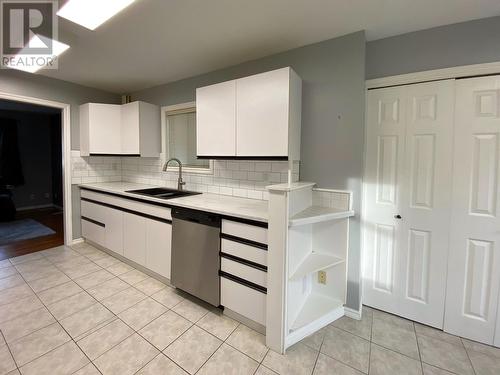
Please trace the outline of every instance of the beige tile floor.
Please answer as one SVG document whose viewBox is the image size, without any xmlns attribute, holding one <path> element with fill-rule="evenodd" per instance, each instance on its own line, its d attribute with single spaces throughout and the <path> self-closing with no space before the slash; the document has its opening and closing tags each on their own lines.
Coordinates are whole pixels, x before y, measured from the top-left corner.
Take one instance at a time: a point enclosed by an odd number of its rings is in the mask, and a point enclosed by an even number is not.
<svg viewBox="0 0 500 375">
<path fill-rule="evenodd" d="M 93 247 L 82 244 L 72 248 L 60 247 L 0 262 L 0 374 L 50 375 L 67 374 L 90 375 L 94 374 L 115 375 L 141 374 L 146 375 L 183 374 L 299 374 L 364 374 L 485 375 L 500 374 L 500 349 L 476 343 L 366 307 L 361 321 L 343 318 L 289 349 L 285 357 L 267 349 L 264 344 L 264 336 L 218 313 L 216 309 L 187 299 L 185 295 Z"/>
</svg>

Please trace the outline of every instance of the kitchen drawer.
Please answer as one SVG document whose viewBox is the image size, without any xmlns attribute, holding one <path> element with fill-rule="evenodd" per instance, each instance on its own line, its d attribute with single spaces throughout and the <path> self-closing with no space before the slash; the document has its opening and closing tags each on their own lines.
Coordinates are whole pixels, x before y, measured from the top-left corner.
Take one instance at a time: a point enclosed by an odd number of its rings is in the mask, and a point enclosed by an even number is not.
<svg viewBox="0 0 500 375">
<path fill-rule="evenodd" d="M 108 194 L 82 189 L 81 192 L 81 198 L 93 200 L 101 203 L 116 206 L 128 210 L 134 211 L 167 220 L 171 220 L 171 208 L 160 206 L 145 202 L 139 202 L 133 199 L 140 199 L 140 196 L 129 198 L 125 197 L 120 197 Z"/>
<path fill-rule="evenodd" d="M 264 271 L 251 266 L 246 265 L 227 258 L 221 257 L 221 271 L 225 272 L 263 287 L 267 287 L 267 272 Z"/>
<path fill-rule="evenodd" d="M 221 252 L 231 255 L 262 265 L 267 266 L 267 252 L 266 250 L 249 245 L 223 238 L 221 241 Z"/>
<path fill-rule="evenodd" d="M 267 228 L 265 228 L 249 224 L 223 219 L 222 222 L 222 233 L 225 234 L 249 240 L 267 245 Z"/>
<path fill-rule="evenodd" d="M 266 325 L 266 294 L 227 278 L 221 275 L 221 305 L 251 320 L 263 325 Z"/>
<path fill-rule="evenodd" d="M 106 245 L 105 244 L 105 226 L 97 224 L 82 218 L 81 222 L 82 232 L 82 237 L 102 246 Z"/>
<path fill-rule="evenodd" d="M 92 220 L 97 221 L 104 224 L 105 222 L 106 215 L 104 206 L 96 204 L 91 202 L 81 200 L 81 216 L 84 217 L 88 218 Z"/>
</svg>

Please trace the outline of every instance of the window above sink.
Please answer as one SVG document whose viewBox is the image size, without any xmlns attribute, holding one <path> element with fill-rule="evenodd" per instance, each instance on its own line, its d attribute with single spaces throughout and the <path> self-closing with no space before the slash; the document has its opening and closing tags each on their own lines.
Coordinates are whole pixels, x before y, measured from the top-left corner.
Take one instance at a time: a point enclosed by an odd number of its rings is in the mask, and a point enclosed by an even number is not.
<svg viewBox="0 0 500 375">
<path fill-rule="evenodd" d="M 183 171 L 190 173 L 213 174 L 213 160 L 197 159 L 196 146 L 196 102 L 189 102 L 187 103 L 162 107 L 161 111 L 162 123 L 162 149 L 163 163 L 172 158 L 177 158 L 183 163 Z M 168 168 L 168 171 L 178 171 L 178 167 L 172 163 Z"/>
</svg>

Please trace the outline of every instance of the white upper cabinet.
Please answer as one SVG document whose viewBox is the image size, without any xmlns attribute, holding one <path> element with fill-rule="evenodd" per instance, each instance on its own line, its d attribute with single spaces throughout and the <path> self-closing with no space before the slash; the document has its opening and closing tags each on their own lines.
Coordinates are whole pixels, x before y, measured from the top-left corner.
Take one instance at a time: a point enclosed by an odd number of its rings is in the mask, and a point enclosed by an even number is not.
<svg viewBox="0 0 500 375">
<path fill-rule="evenodd" d="M 287 67 L 272 71 L 197 89 L 197 155 L 215 157 L 227 156 L 245 158 L 279 157 L 294 160 L 300 160 L 301 102 L 302 83 L 300 78 L 291 68 Z"/>
<path fill-rule="evenodd" d="M 82 157 L 94 154 L 133 155 L 148 157 L 158 157 L 161 149 L 161 139 L 160 134 L 161 130 L 160 111 L 159 107 L 148 103 L 136 101 L 131 103 L 120 105 L 89 103 L 80 106 L 80 149 Z"/>
<path fill-rule="evenodd" d="M 121 106 L 117 105 L 93 103 L 88 103 L 80 106 L 80 138 L 81 156 L 87 156 L 90 154 L 121 154 Z"/>
<path fill-rule="evenodd" d="M 236 156 L 236 81 L 230 81 L 196 89 L 196 111 L 197 155 L 214 157 L 221 156 Z"/>
<path fill-rule="evenodd" d="M 301 80 L 290 67 L 276 70 L 236 80 L 236 122 L 237 126 L 236 147 L 236 156 L 245 157 L 288 157 L 293 160 L 300 160 L 300 132 L 301 110 Z"/>
</svg>

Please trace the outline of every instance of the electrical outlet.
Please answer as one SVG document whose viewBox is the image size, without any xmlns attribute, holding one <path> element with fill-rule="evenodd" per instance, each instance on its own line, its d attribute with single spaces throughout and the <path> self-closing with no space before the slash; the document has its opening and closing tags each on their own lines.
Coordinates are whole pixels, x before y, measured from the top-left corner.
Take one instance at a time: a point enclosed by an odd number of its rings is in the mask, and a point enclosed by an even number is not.
<svg viewBox="0 0 500 375">
<path fill-rule="evenodd" d="M 319 271 L 318 274 L 318 283 L 322 284 L 326 284 L 326 271 Z"/>
</svg>

